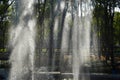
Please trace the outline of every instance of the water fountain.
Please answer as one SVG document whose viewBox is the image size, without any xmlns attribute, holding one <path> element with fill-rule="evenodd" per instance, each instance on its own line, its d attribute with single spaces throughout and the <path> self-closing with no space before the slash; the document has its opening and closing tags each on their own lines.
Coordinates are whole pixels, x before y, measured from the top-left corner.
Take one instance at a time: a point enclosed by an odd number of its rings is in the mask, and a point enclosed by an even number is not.
<svg viewBox="0 0 120 80">
<path fill-rule="evenodd" d="M 58 36 L 54 35 L 51 36 L 55 37 L 53 39 L 54 45 L 53 49 L 57 47 L 58 48 L 60 48 L 59 56 L 59 60 L 57 66 L 60 68 L 56 69 L 56 52 L 54 51 L 51 62 L 52 66 L 51 70 L 48 69 L 49 65 L 47 67 L 46 65 L 49 64 L 49 61 L 45 63 L 45 67 L 41 66 L 40 67 L 37 71 L 34 63 L 35 59 L 34 60 L 35 52 L 35 43 L 36 27 L 35 29 L 36 23 L 33 12 L 33 5 L 35 0 L 20 0 L 19 3 L 21 5 L 18 9 L 18 13 L 20 13 L 18 17 L 18 21 L 17 25 L 13 25 L 10 30 L 10 40 L 9 42 L 12 48 L 12 52 L 10 57 L 10 61 L 12 65 L 11 67 L 9 80 L 59 80 L 53 76 L 56 74 L 62 76 L 66 75 L 70 75 L 73 77 L 68 79 L 73 80 L 89 80 L 89 74 L 85 74 L 85 73 L 89 73 L 87 69 L 85 69 L 85 66 L 89 64 L 86 63 L 90 63 L 90 58 L 89 60 L 90 54 L 90 42 L 91 16 L 92 18 L 91 11 L 92 13 L 91 6 L 91 1 L 89 0 L 81 0 L 83 1 L 77 0 L 56 0 L 55 6 L 54 7 L 56 8 L 51 8 L 51 9 L 56 16 L 54 18 L 50 16 L 51 20 L 52 18 L 54 22 L 52 27 L 54 28 L 53 32 L 54 34 L 58 34 Z M 46 26 L 43 27 L 49 26 L 48 22 Z M 36 77 L 37 74 L 40 77 Z M 64 78 L 61 78 L 61 80 L 64 80 Z M 60 33 L 59 32 L 59 28 L 60 30 L 61 28 Z M 48 56 L 47 60 L 49 60 L 48 58 L 50 57 Z M 42 77 L 41 75 L 46 75 Z M 51 49 L 48 45 L 47 48 L 49 47 Z M 50 15 L 55 15 L 53 14 L 52 14 Z M 46 44 L 44 43 L 43 43 L 41 44 Z M 49 55 L 49 52 L 47 54 Z M 61 40 L 59 41 L 56 40 Z"/>
<path fill-rule="evenodd" d="M 18 15 L 19 19 L 17 25 L 13 25 L 10 30 L 10 40 L 9 44 L 10 44 L 12 48 L 12 52 L 10 57 L 10 61 L 12 64 L 10 74 L 9 80 L 30 80 L 30 77 L 34 68 L 34 55 L 35 41 L 34 43 L 35 37 L 35 20 L 33 16 L 33 6 L 34 0 L 20 0 L 19 3 L 21 5 L 18 9 L 19 17 Z M 32 77 L 33 79 L 33 76 Z"/>
</svg>

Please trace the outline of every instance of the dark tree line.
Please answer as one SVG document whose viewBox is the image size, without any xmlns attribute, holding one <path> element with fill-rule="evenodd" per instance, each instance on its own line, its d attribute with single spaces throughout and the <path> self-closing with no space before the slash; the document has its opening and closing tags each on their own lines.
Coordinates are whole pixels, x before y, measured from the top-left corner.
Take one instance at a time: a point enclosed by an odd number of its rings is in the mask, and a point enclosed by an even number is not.
<svg viewBox="0 0 120 80">
<path fill-rule="evenodd" d="M 6 32 L 7 34 L 8 29 L 9 21 L 10 23 L 9 19 L 10 13 L 9 15 L 10 11 L 9 8 L 13 2 L 13 0 L 10 4 L 9 1 L 10 0 L 1 0 L 0 3 L 0 37 L 1 35 L 0 40 L 0 48 L 3 48 L 4 49 L 6 45 L 7 41 L 7 37 L 8 39 Z"/>
<path fill-rule="evenodd" d="M 115 49 L 114 48 L 116 44 L 114 44 L 115 40 L 115 34 L 114 36 L 115 28 L 117 26 L 114 26 L 114 22 L 115 8 L 118 7 L 119 9 L 120 1 L 118 0 L 94 0 L 93 3 L 94 8 L 94 12 L 93 12 L 96 22 L 97 27 L 98 35 L 100 41 L 99 45 L 100 43 L 100 53 L 101 53 L 106 56 L 106 61 L 109 60 L 111 61 L 112 71 L 116 70 L 115 69 L 115 65 L 114 52 Z"/>
</svg>

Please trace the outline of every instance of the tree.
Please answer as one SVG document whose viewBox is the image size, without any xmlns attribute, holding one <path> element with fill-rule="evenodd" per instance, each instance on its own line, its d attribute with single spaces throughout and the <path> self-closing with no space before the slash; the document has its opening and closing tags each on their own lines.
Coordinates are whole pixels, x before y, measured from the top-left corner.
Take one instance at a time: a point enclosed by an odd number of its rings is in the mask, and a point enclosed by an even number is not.
<svg viewBox="0 0 120 80">
<path fill-rule="evenodd" d="M 0 3 L 0 37 L 1 35 L 0 40 L 1 43 L 0 48 L 3 48 L 4 49 L 7 43 L 8 36 L 7 31 L 8 33 L 8 27 L 10 22 L 9 19 L 11 15 L 10 12 L 10 10 L 11 12 L 10 7 L 14 1 L 11 1 L 11 3 L 9 3 L 9 0 L 1 0 Z"/>
<path fill-rule="evenodd" d="M 113 26 L 115 31 L 114 32 L 114 44 L 116 45 L 120 45 L 120 36 L 119 38 L 120 32 L 120 12 L 115 12 L 114 21 L 114 25 Z"/>
<path fill-rule="evenodd" d="M 107 61 L 109 58 L 111 61 L 112 71 L 116 70 L 115 69 L 114 54 L 114 26 L 113 28 L 114 21 L 115 7 L 119 6 L 120 2 L 119 0 L 93 0 L 93 4 L 95 8 L 94 15 L 96 17 L 98 29 L 100 34 L 100 38 L 101 42 L 100 41 L 101 46 L 101 50 L 102 52 L 104 48 L 104 54 L 108 53 L 107 54 L 106 57 Z M 101 13 L 101 16 L 98 15 Z"/>
</svg>

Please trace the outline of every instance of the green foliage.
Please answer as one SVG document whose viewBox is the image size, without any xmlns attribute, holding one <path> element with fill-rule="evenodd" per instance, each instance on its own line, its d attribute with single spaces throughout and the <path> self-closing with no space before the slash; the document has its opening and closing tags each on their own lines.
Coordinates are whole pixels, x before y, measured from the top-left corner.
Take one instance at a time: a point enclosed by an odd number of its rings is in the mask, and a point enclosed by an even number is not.
<svg viewBox="0 0 120 80">
<path fill-rule="evenodd" d="M 120 45 L 120 12 L 115 12 L 114 21 L 114 34 L 115 38 L 114 36 L 114 42 L 116 45 Z"/>
<path fill-rule="evenodd" d="M 97 28 L 97 32 L 101 34 L 100 35 L 99 38 L 100 36 L 101 40 L 104 40 L 101 42 L 105 42 L 101 44 L 107 45 L 109 46 L 108 42 L 110 42 L 110 44 L 112 44 L 110 38 L 114 38 L 114 42 L 113 40 L 114 44 L 112 45 L 115 45 L 119 43 L 119 40 L 118 35 L 120 35 L 119 32 L 120 32 L 119 27 L 120 29 L 119 24 L 119 17 L 118 15 L 119 13 L 114 12 L 115 7 L 119 6 L 120 2 L 120 0 L 92 0 L 94 5 L 93 18 L 93 24 L 95 24 Z M 111 30 L 112 30 L 114 31 L 110 31 Z M 111 33 L 113 32 L 114 34 Z M 114 30 L 113 29 L 114 27 Z"/>
<path fill-rule="evenodd" d="M 10 13 L 11 11 L 9 7 L 12 5 L 9 3 L 9 0 L 1 0 L 0 3 L 0 48 L 4 48 L 7 43 L 8 37 L 8 30 L 10 22 L 9 18 L 11 14 Z"/>
<path fill-rule="evenodd" d="M 4 53 L 8 51 L 7 50 L 5 47 L 5 49 L 1 48 L 0 51 L 0 53 Z"/>
</svg>

